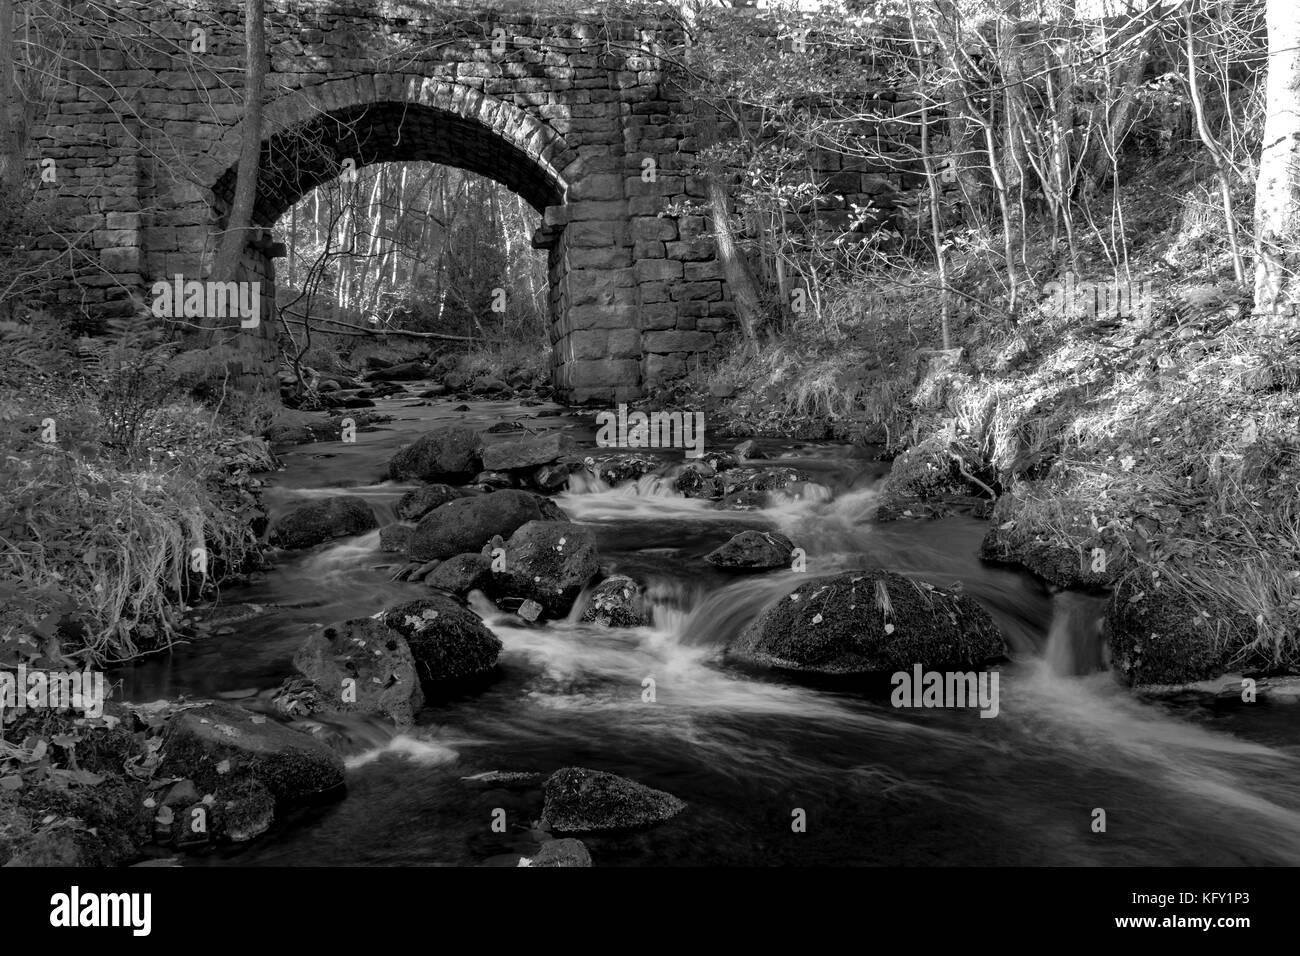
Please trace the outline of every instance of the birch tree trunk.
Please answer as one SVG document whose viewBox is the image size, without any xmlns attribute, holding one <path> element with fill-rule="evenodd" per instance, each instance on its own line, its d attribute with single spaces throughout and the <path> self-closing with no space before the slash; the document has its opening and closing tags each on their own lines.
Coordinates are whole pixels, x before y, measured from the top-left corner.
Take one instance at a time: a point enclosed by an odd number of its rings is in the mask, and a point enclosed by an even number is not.
<svg viewBox="0 0 1300 956">
<path fill-rule="evenodd" d="M 1297 301 L 1295 270 L 1300 261 L 1297 248 L 1300 243 L 1300 18 L 1290 0 L 1268 0 L 1266 14 L 1268 37 L 1268 70 L 1266 82 L 1266 113 L 1255 199 L 1255 311 L 1277 314 L 1288 305 Z"/>
</svg>

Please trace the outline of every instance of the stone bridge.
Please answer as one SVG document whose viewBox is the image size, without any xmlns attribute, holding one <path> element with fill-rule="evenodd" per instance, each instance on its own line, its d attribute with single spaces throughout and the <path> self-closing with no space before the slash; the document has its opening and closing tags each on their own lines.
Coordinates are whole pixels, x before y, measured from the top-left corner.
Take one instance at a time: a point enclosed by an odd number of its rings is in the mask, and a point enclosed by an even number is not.
<svg viewBox="0 0 1300 956">
<path fill-rule="evenodd" d="M 429 160 L 485 174 L 517 192 L 544 216 L 533 245 L 548 250 L 554 382 L 561 397 L 574 401 L 624 401 L 681 372 L 734 322 L 734 308 L 704 218 L 666 214 L 671 204 L 703 197 L 702 184 L 687 175 L 697 147 L 693 105 L 674 81 L 663 53 L 682 44 L 680 25 L 670 20 L 630 23 L 589 16 L 534 15 L 448 3 L 407 5 L 364 0 L 268 0 L 262 167 L 254 218 L 266 231 L 245 249 L 242 278 L 263 280 L 263 316 L 274 316 L 274 256 L 281 253 L 269 229 L 308 190 L 338 175 L 344 163 Z M 66 60 L 51 108 L 31 129 L 29 159 L 55 168 L 54 188 L 74 205 L 65 225 L 81 236 L 75 295 L 90 313 L 130 312 L 156 279 L 206 276 L 233 194 L 243 91 L 244 31 L 238 0 L 195 0 L 187 6 L 146 2 L 121 7 L 70 0 L 65 12 Z M 842 166 L 837 156 L 815 161 L 848 202 L 885 201 L 905 190 L 907 173 Z M 276 361 L 275 322 L 263 321 L 258 328 L 235 332 L 263 371 Z"/>
</svg>

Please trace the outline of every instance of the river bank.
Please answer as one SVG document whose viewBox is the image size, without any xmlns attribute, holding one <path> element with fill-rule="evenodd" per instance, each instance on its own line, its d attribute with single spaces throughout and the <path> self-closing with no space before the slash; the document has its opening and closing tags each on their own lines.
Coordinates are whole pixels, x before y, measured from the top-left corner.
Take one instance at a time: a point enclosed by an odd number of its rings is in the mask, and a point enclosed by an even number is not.
<svg viewBox="0 0 1300 956">
<path fill-rule="evenodd" d="M 551 850 L 571 864 L 587 855 L 597 865 L 691 863 L 1290 862 L 1300 858 L 1300 796 L 1286 783 L 1294 738 L 1290 708 L 1264 691 L 1254 706 L 1218 693 L 1139 699 L 1104 672 L 1103 597 L 1055 589 L 1032 576 L 979 559 L 988 521 L 959 513 L 924 521 L 873 522 L 889 463 L 873 448 L 841 442 L 759 438 L 747 466 L 781 475 L 781 485 L 722 508 L 724 498 L 686 497 L 676 486 L 700 478 L 672 451 L 633 455 L 650 461 L 589 471 L 584 460 L 598 452 L 591 413 L 509 400 L 418 399 L 414 392 L 377 400 L 372 423 L 359 422 L 356 440 L 277 446 L 283 469 L 270 477 L 263 498 L 270 533 L 304 503 L 359 497 L 374 516 L 374 528 L 273 555 L 273 567 L 230 589 L 191 642 L 112 673 L 124 701 L 169 701 L 120 711 L 136 758 L 170 737 L 172 721 L 196 702 L 238 710 L 250 735 L 279 727 L 322 748 L 319 767 L 331 781 L 341 765 L 345 789 L 304 787 L 267 804 L 262 767 L 228 790 L 221 774 L 203 779 L 203 750 L 187 751 L 196 762 L 127 785 L 139 817 L 92 811 L 80 802 L 32 832 L 46 834 L 59 820 L 134 820 L 133 855 L 82 854 L 82 862 L 168 861 L 192 865 L 279 863 L 444 863 L 516 866 L 573 835 L 545 827 L 549 780 L 567 766 L 607 772 L 686 804 L 667 819 L 575 834 L 584 846 Z M 411 580 L 407 554 L 384 550 L 383 532 L 426 481 L 391 477 L 390 463 L 417 439 L 455 427 L 504 445 L 534 432 L 567 436 L 583 464 L 549 500 L 592 539 L 599 576 L 627 576 L 641 589 L 645 623 L 586 617 L 591 591 L 530 623 L 514 604 L 469 594 L 471 611 L 500 647 L 479 683 L 426 698 L 404 718 L 330 707 L 305 714 L 301 648 L 324 630 L 435 595 L 427 582 Z M 837 686 L 783 669 L 760 671 L 729 661 L 727 651 L 763 612 L 809 579 L 875 566 L 969 596 L 990 614 L 1005 640 L 997 719 L 970 708 L 897 709 L 884 682 Z M 745 533 L 782 537 L 803 550 L 806 567 L 739 573 L 705 559 Z M 177 826 L 210 796 L 245 812 L 233 834 L 221 822 L 203 840 Z M 1100 805 L 1111 814 L 1109 834 L 1093 833 L 1091 812 Z M 108 762 L 78 764 L 107 777 Z M 512 491 L 470 489 L 481 500 Z M 365 676 L 363 660 L 335 646 Z M 1232 830 L 1233 843 L 1205 836 Z M 807 828 L 791 829 L 800 809 Z"/>
</svg>

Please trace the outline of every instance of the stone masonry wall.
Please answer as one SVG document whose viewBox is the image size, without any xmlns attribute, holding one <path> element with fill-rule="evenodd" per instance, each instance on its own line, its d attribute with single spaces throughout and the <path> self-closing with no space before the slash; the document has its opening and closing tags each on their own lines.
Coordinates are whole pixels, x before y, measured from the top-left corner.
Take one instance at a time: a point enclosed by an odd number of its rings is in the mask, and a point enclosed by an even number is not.
<svg viewBox="0 0 1300 956">
<path fill-rule="evenodd" d="M 683 371 L 733 325 L 734 308 L 703 217 L 668 215 L 670 204 L 703 198 L 702 184 L 688 176 L 696 148 L 692 103 L 684 102 L 658 53 L 681 42 L 671 21 L 642 24 L 511 12 L 453 4 L 405 8 L 353 0 L 269 0 L 263 165 L 254 219 L 268 228 L 306 191 L 338 174 L 339 163 L 426 160 L 459 166 L 498 179 L 544 214 L 533 244 L 548 251 L 554 383 L 570 401 L 624 401 Z M 32 130 L 29 157 L 36 177 L 42 160 L 53 160 L 58 178 L 40 188 L 56 190 L 70 212 L 41 243 L 40 255 L 73 246 L 74 281 L 58 295 L 98 316 L 128 313 L 156 279 L 206 277 L 233 192 L 243 85 L 243 24 L 239 0 L 197 0 L 186 9 L 151 1 L 118 20 L 113 10 L 74 1 L 66 15 L 69 62 L 48 113 Z M 817 159 L 848 204 L 871 196 L 886 211 L 919 184 L 890 169 L 842 168 L 837 157 Z M 240 331 L 253 364 L 274 372 L 276 324 L 265 310 L 260 329 Z M 261 242 L 244 255 L 245 276 L 273 283 L 272 243 Z M 206 52 L 191 50 L 196 28 L 204 32 Z M 646 158 L 656 163 L 653 182 L 642 176 Z"/>
</svg>

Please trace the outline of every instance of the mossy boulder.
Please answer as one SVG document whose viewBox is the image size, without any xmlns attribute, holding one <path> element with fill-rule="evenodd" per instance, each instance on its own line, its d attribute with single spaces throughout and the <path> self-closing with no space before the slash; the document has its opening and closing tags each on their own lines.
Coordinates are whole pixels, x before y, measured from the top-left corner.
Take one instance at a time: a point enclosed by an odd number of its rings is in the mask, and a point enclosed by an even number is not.
<svg viewBox="0 0 1300 956">
<path fill-rule="evenodd" d="M 962 465 L 949 451 L 949 446 L 940 439 L 930 438 L 898 454 L 882 484 L 877 510 L 877 520 L 890 520 L 909 510 L 915 515 L 934 514 L 928 507 L 955 499 L 987 500 L 987 492 L 962 474 Z M 977 475 L 967 467 L 967 472 L 987 485 L 996 482 L 996 477 L 989 469 Z"/>
<path fill-rule="evenodd" d="M 344 767 L 338 755 L 316 739 L 276 721 L 226 702 L 212 702 L 183 710 L 169 720 L 164 738 L 161 775 L 192 779 L 200 792 L 220 794 L 224 785 L 245 776 L 259 780 L 280 803 L 291 803 L 341 791 L 344 781 Z"/>
<path fill-rule="evenodd" d="M 463 496 L 461 492 L 447 484 L 434 483 L 420 486 L 405 493 L 399 500 L 396 507 L 397 516 L 404 521 L 418 521 L 433 509 Z"/>
<path fill-rule="evenodd" d="M 541 496 L 519 490 L 504 490 L 455 500 L 432 510 L 421 519 L 412 535 L 408 555 L 414 561 L 443 560 L 459 554 L 477 551 L 495 535 L 508 536 L 524 524 L 543 518 L 538 499 L 546 500 Z"/>
<path fill-rule="evenodd" d="M 592 591 L 588 603 L 581 616 L 582 621 L 595 623 L 608 627 L 631 627 L 644 626 L 651 623 L 651 614 L 641 586 L 628 575 L 611 575 L 604 580 Z"/>
<path fill-rule="evenodd" d="M 980 604 L 968 596 L 948 591 L 881 569 L 848 572 L 808 581 L 771 605 L 726 649 L 728 658 L 746 664 L 827 675 L 863 675 L 909 670 L 918 663 L 927 667 L 978 667 L 1005 654 L 1002 632 Z"/>
<path fill-rule="evenodd" d="M 343 495 L 324 498 L 299 505 L 281 517 L 272 528 L 269 541 L 273 544 L 286 549 L 307 548 L 335 538 L 361 534 L 377 527 L 378 523 L 373 511 L 363 498 L 353 495 Z"/>
<path fill-rule="evenodd" d="M 491 559 L 480 553 L 466 553 L 453 556 L 442 562 L 422 579 L 427 586 L 449 591 L 459 596 L 464 596 L 472 590 L 487 590 L 491 579 Z"/>
<path fill-rule="evenodd" d="M 536 467 L 549 464 L 577 452 L 577 444 L 569 434 L 557 430 L 541 434 L 485 439 L 481 452 L 484 469 L 501 471 Z"/>
<path fill-rule="evenodd" d="M 1130 559 L 1130 542 L 1111 526 L 1097 527 L 1091 509 L 1073 503 L 1073 499 L 1043 495 L 1047 505 L 1035 501 L 1033 506 L 1021 495 L 1028 485 L 1021 485 L 1001 497 L 993 509 L 990 526 L 981 544 L 980 557 L 986 561 L 1019 566 L 1060 587 L 1102 588 L 1112 586 L 1126 568 Z M 1042 507 L 1050 508 L 1050 528 L 1035 510 Z"/>
<path fill-rule="evenodd" d="M 806 473 L 790 467 L 735 467 L 719 473 L 722 495 L 727 496 L 746 491 L 755 492 L 786 491 L 792 483 L 810 481 L 810 476 Z"/>
<path fill-rule="evenodd" d="M 535 867 L 592 867 L 591 857 L 585 845 L 579 840 L 571 838 L 563 838 L 546 841 L 534 856 L 528 859 L 528 866 Z"/>
<path fill-rule="evenodd" d="M 530 521 L 514 532 L 505 544 L 504 570 L 492 570 L 491 587 L 492 596 L 535 600 L 549 617 L 562 617 L 571 609 L 578 596 L 599 570 L 594 536 L 583 527 L 569 522 Z"/>
<path fill-rule="evenodd" d="M 706 561 L 720 568 L 738 571 L 759 571 L 790 567 L 794 546 L 791 540 L 778 532 L 764 532 L 749 530 L 737 534 L 721 546 L 704 557 Z"/>
<path fill-rule="evenodd" d="M 542 818 L 542 825 L 554 832 L 569 833 L 638 829 L 665 821 L 681 812 L 687 805 L 678 798 L 611 773 L 576 767 L 569 767 L 557 771 L 548 778 L 544 786 L 545 801 Z"/>
<path fill-rule="evenodd" d="M 443 697 L 460 689 L 462 685 L 493 672 L 503 645 L 472 610 L 452 597 L 434 592 L 425 597 L 387 610 L 382 617 L 383 623 L 403 637 L 410 648 L 425 695 L 430 698 Z"/>
<path fill-rule="evenodd" d="M 467 480 L 480 470 L 479 451 L 480 439 L 476 431 L 464 426 L 445 426 L 432 431 L 401 450 L 390 459 L 388 470 L 390 477 L 396 480 L 415 479 L 431 482 Z"/>
<path fill-rule="evenodd" d="M 1158 587 L 1145 580 L 1140 588 L 1132 579 L 1123 581 L 1112 595 L 1104 625 L 1111 652 L 1112 667 L 1126 683 L 1136 686 L 1182 684 L 1213 678 L 1232 670 L 1268 667 L 1269 661 L 1254 654 L 1242 653 L 1255 636 L 1256 626 L 1249 616 L 1225 607 L 1220 600 L 1208 594 L 1198 600 L 1166 583 Z"/>
</svg>

